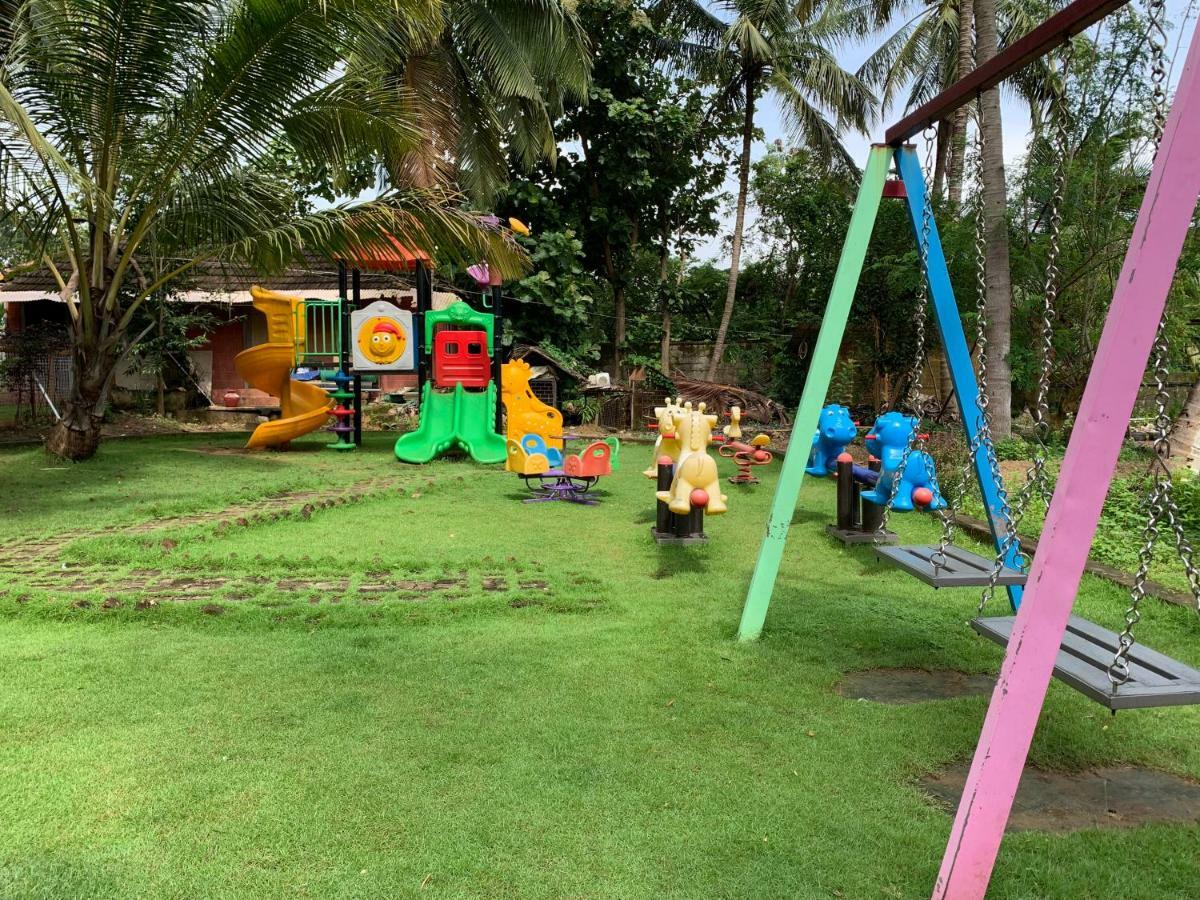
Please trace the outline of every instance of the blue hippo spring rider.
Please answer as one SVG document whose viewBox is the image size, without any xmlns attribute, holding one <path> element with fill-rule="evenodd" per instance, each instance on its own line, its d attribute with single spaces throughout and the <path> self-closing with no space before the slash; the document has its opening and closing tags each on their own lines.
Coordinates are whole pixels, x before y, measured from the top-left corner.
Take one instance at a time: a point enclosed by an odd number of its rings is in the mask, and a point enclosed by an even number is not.
<svg viewBox="0 0 1200 900">
<path fill-rule="evenodd" d="M 915 418 L 893 411 L 879 416 L 865 440 L 867 451 L 882 462 L 881 474 L 874 490 L 862 494 L 863 499 L 881 506 L 887 505 L 906 447 L 912 439 L 912 434 L 917 422 Z M 914 494 L 918 505 L 926 509 L 942 509 L 947 505 L 938 485 L 935 462 L 926 451 L 912 449 L 898 483 L 892 509 L 896 511 L 911 511 L 914 507 Z M 928 503 L 920 503 L 922 497 L 931 498 Z"/>
<path fill-rule="evenodd" d="M 831 403 L 821 410 L 817 429 L 813 437 L 809 461 L 805 470 L 807 474 L 824 477 L 836 473 L 837 457 L 845 451 L 845 446 L 857 437 L 857 428 L 847 407 Z"/>
</svg>

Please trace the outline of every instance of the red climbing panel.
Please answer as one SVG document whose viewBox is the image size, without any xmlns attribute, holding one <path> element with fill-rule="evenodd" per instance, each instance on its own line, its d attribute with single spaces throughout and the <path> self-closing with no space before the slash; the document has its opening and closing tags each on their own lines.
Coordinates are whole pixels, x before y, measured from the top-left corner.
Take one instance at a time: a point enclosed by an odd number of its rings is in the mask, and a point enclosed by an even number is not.
<svg viewBox="0 0 1200 900">
<path fill-rule="evenodd" d="M 484 330 L 442 330 L 434 335 L 434 363 L 433 380 L 436 387 L 451 387 L 460 383 L 467 388 L 486 388 L 491 379 L 491 360 L 487 350 L 487 336 Z"/>
</svg>

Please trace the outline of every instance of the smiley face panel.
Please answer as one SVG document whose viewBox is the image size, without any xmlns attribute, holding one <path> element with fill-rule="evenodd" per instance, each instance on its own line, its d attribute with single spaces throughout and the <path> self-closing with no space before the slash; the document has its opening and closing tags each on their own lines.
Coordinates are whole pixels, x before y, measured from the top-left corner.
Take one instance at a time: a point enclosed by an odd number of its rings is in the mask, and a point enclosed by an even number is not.
<svg viewBox="0 0 1200 900">
<path fill-rule="evenodd" d="M 404 353 L 407 343 L 403 328 L 388 316 L 372 316 L 366 320 L 358 330 L 357 341 L 359 350 L 366 359 L 378 365 L 389 365 L 397 361 Z"/>
</svg>

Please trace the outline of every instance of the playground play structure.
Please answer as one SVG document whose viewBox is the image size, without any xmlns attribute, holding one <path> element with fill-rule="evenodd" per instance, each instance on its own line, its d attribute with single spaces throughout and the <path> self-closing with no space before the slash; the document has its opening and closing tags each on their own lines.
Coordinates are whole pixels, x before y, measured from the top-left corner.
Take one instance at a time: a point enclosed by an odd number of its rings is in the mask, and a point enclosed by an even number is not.
<svg viewBox="0 0 1200 900">
<path fill-rule="evenodd" d="M 926 302 L 932 307 L 968 443 L 968 464 L 981 491 L 996 553 L 993 562 L 966 550 L 950 560 L 953 502 L 944 517 L 943 540 L 920 560 L 910 551 L 889 559 L 910 572 L 928 574 L 934 584 L 967 584 L 984 588 L 975 629 L 1006 648 L 1005 654 L 933 892 L 934 898 L 982 898 L 986 891 L 1051 677 L 1056 677 L 1110 709 L 1200 703 L 1200 672 L 1136 644 L 1135 632 L 1157 535 L 1173 539 L 1200 607 L 1200 582 L 1189 545 L 1174 514 L 1170 475 L 1162 463 L 1169 454 L 1166 373 L 1165 305 L 1200 190 L 1200 26 L 1192 38 L 1172 104 L 1166 101 L 1165 7 L 1153 1 L 1149 9 L 1156 151 L 1148 182 L 1032 564 L 1026 574 L 1016 527 L 1028 499 L 1050 493 L 1041 452 L 1011 507 L 996 461 L 987 419 L 985 367 L 977 377 L 955 301 L 922 167 L 910 140 L 1032 62 L 1053 53 L 1060 73 L 1069 65 L 1072 37 L 1123 5 L 1125 0 L 1076 0 L 888 130 L 884 142 L 871 149 L 796 416 L 796 434 L 817 428 L 880 202 L 885 196 L 906 202 L 924 273 L 919 292 L 918 333 L 923 339 Z M 1155 447 L 1161 464 L 1155 468 L 1146 534 L 1123 631 L 1119 635 L 1071 614 L 1075 597 L 1150 354 L 1158 406 Z M 754 639 L 761 633 L 806 467 L 794 454 L 784 464 L 738 630 L 741 640 Z M 1057 163 L 1039 349 L 1041 371 L 1034 411 L 1035 425 L 1043 435 L 1051 363 L 1050 330 L 1058 288 L 1057 253 L 1069 143 L 1064 78 L 1057 78 L 1051 112 Z M 981 612 L 1003 577 L 1014 616 L 984 617 Z M 976 259 L 982 246 L 982 214 L 977 215 Z M 914 377 L 923 365 L 924 341 L 919 339 Z M 918 428 L 906 455 L 923 448 Z M 976 288 L 986 285 L 986 270 L 979 265 Z M 980 334 L 987 315 L 979 297 Z M 893 164 L 899 177 L 887 179 Z M 876 547 L 878 553 L 902 548 Z"/>
<path fill-rule="evenodd" d="M 306 300 L 254 288 L 254 306 L 268 318 L 268 340 L 238 355 L 235 362 L 242 377 L 253 386 L 281 399 L 281 418 L 260 425 L 246 445 L 251 448 L 281 446 L 334 420 L 332 450 L 352 450 L 361 443 L 362 380 L 383 373 L 416 373 L 420 404 L 420 427 L 396 441 L 395 455 L 400 461 L 423 464 L 452 449 L 462 450 L 481 463 L 498 464 L 506 461 L 498 388 L 503 358 L 500 344 L 502 285 L 483 262 L 469 270 L 491 301 L 491 312 L 476 310 L 460 298 L 439 310 L 432 309 L 432 262 L 426 255 L 409 250 L 389 235 L 383 245 L 363 250 L 348 269 L 347 260 L 338 260 L 338 299 Z M 384 300 L 362 305 L 359 268 L 414 274 L 415 313 Z M 327 391 L 292 376 L 300 366 L 314 366 L 333 387 Z M 529 234 L 526 226 L 514 219 L 508 223 L 515 232 Z"/>
<path fill-rule="evenodd" d="M 772 453 L 766 449 L 771 442 L 767 434 L 758 434 L 747 443 L 742 441 L 743 434 L 741 428 L 741 408 L 734 405 L 730 411 L 730 423 L 723 427 L 721 437 L 713 437 L 719 444 L 718 453 L 721 457 L 729 459 L 737 466 L 738 472 L 729 478 L 730 483 L 750 485 L 761 483 L 753 472 L 753 468 L 770 464 L 773 458 Z"/>
<path fill-rule="evenodd" d="M 240 352 L 235 358 L 235 365 L 239 374 L 250 386 L 280 398 L 281 418 L 259 424 L 248 441 L 247 448 L 256 449 L 281 445 L 321 427 L 327 422 L 335 403 L 327 392 L 316 385 L 292 379 L 291 374 L 296 365 L 297 347 L 306 341 L 304 300 L 253 286 L 251 291 L 254 308 L 263 313 L 267 324 L 267 342 Z"/>
<path fill-rule="evenodd" d="M 615 437 L 591 441 L 577 454 L 559 455 L 560 462 L 552 467 L 548 461 L 545 443 L 538 435 L 527 435 L 524 442 L 508 440 L 508 469 L 517 473 L 534 495 L 522 502 L 529 503 L 564 501 L 593 506 L 599 501 L 589 493 L 602 477 L 610 475 L 618 468 L 619 443 Z"/>
<path fill-rule="evenodd" d="M 535 495 L 523 502 L 567 501 L 592 506 L 598 501 L 587 495 L 600 479 L 617 470 L 619 445 L 616 438 L 592 441 L 578 454 L 566 454 L 562 414 L 539 399 L 530 387 L 531 367 L 525 360 L 513 360 L 502 366 L 502 394 L 506 415 L 506 468 L 520 477 Z"/>
<path fill-rule="evenodd" d="M 426 463 L 452 449 L 460 449 L 481 464 L 498 464 L 506 461 L 505 439 L 497 433 L 498 399 L 493 367 L 496 316 L 473 309 L 463 301 L 457 301 L 440 311 L 427 311 L 422 314 L 424 346 L 433 348 L 430 377 L 422 380 L 419 428 L 397 439 L 394 453 L 400 461 L 412 463 Z"/>
<path fill-rule="evenodd" d="M 948 506 L 938 483 L 936 464 L 929 453 L 912 448 L 919 423 L 916 418 L 894 411 L 881 414 L 863 439 L 868 455 L 868 467 L 857 466 L 845 448 L 857 437 L 857 426 L 846 407 L 830 403 L 821 410 L 805 473 L 818 476 L 835 475 L 837 479 L 837 522 L 826 527 L 827 533 L 847 544 L 872 543 L 892 544 L 897 536 L 883 527 L 886 511 L 941 510 Z M 947 548 L 942 551 L 948 561 L 959 561 L 958 551 Z M 906 554 L 922 554 L 921 548 L 902 548 Z M 931 554 L 919 557 L 931 565 Z M 924 576 L 924 569 L 919 567 L 915 573 Z"/>
<path fill-rule="evenodd" d="M 267 342 L 238 354 L 234 361 L 240 376 L 253 387 L 280 398 L 280 419 L 261 424 L 248 441 L 247 448 L 278 447 L 328 424 L 336 440 L 327 446 L 338 451 L 352 450 L 361 443 L 362 376 L 372 377 L 381 373 L 415 371 L 421 350 L 413 328 L 413 314 L 387 301 L 376 301 L 363 308 L 360 287 L 360 266 L 385 271 L 416 271 L 418 309 L 428 307 L 431 290 L 426 257 L 408 250 L 388 236 L 388 247 L 363 255 L 350 270 L 345 260 L 338 260 L 338 298 L 333 300 L 303 299 L 252 287 L 253 306 L 267 317 Z M 292 376 L 298 367 L 315 367 L 333 386 L 329 391 Z"/>
</svg>

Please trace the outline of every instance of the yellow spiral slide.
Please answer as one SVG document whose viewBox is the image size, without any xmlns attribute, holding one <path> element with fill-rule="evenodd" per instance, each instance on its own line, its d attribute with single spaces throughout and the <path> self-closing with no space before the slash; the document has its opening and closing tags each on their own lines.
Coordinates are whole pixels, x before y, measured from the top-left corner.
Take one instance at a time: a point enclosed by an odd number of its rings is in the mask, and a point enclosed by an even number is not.
<svg viewBox="0 0 1200 900">
<path fill-rule="evenodd" d="M 258 425 L 247 443 L 247 448 L 255 449 L 277 446 L 322 427 L 327 423 L 333 403 L 328 394 L 317 385 L 293 380 L 290 375 L 295 365 L 296 347 L 304 341 L 305 318 L 303 312 L 303 301 L 299 298 L 252 286 L 253 307 L 265 315 L 267 320 L 267 342 L 239 353 L 234 360 L 239 376 L 252 387 L 280 398 L 281 418 Z"/>
</svg>

